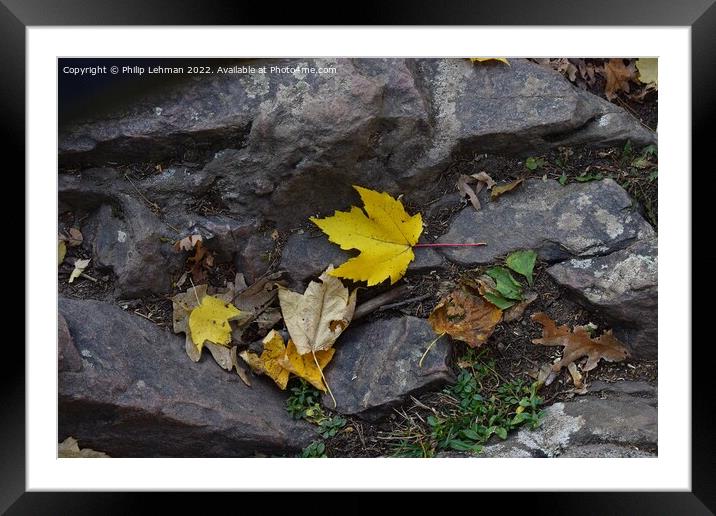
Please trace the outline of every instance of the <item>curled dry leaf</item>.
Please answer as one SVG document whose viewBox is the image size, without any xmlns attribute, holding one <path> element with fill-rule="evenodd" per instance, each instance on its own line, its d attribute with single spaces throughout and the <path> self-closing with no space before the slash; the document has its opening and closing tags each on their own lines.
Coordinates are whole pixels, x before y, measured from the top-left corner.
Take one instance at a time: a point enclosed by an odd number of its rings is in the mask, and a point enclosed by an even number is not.
<svg viewBox="0 0 716 516">
<path fill-rule="evenodd" d="M 485 186 L 490 190 L 495 184 L 494 180 L 484 171 L 476 174 L 468 175 L 461 174 L 458 179 L 457 184 L 458 190 L 467 195 L 476 211 L 481 210 L 481 204 L 477 195 Z M 473 181 L 477 183 L 474 190 L 470 185 Z"/>
<path fill-rule="evenodd" d="M 284 288 L 279 289 L 278 296 L 285 323 L 289 333 L 300 355 L 330 349 L 342 332 L 346 329 L 353 317 L 356 301 L 356 290 L 350 293 L 340 280 L 332 275 L 333 268 L 331 264 L 319 277 L 319 282 L 311 281 L 303 295 Z"/>
<path fill-rule="evenodd" d="M 322 369 L 330 362 L 335 351 L 334 349 L 315 352 L 315 361 L 313 355 L 300 355 L 291 339 L 286 346 L 280 333 L 273 330 L 263 339 L 264 350 L 260 356 L 249 351 L 240 352 L 241 357 L 251 368 L 256 374 L 264 374 L 272 378 L 281 390 L 285 390 L 290 374 L 295 375 L 306 380 L 318 389 L 325 392 L 326 387 L 323 381 Z"/>
<path fill-rule="evenodd" d="M 636 80 L 636 69 L 632 62 L 627 66 L 622 58 L 612 58 L 604 64 L 603 73 L 606 79 L 605 92 L 607 99 L 612 100 L 617 96 L 619 92 L 629 93 L 630 89 L 630 81 Z"/>
<path fill-rule="evenodd" d="M 88 265 L 91 259 L 75 259 L 74 269 L 70 275 L 68 282 L 71 283 L 77 278 L 81 275 Z"/>
<path fill-rule="evenodd" d="M 535 344 L 550 346 L 564 346 L 562 359 L 552 366 L 553 371 L 557 371 L 571 363 L 583 357 L 588 357 L 582 371 L 590 371 L 596 367 L 600 359 L 612 362 L 618 362 L 628 358 L 630 354 L 623 344 L 614 337 L 611 331 L 607 331 L 597 338 L 591 338 L 586 326 L 577 326 L 571 331 L 567 325 L 558 326 L 546 313 L 540 312 L 532 315 L 532 319 L 543 326 L 543 338 L 531 340 Z"/>
<path fill-rule="evenodd" d="M 72 437 L 68 437 L 63 442 L 58 444 L 58 458 L 110 458 L 110 456 L 102 452 L 100 452 L 87 448 L 80 449 L 77 440 Z"/>
<path fill-rule="evenodd" d="M 494 62 L 500 62 L 509 65 L 509 61 L 505 58 L 497 57 L 472 57 L 474 58 L 469 58 L 471 62 L 475 63 Z"/>
<path fill-rule="evenodd" d="M 178 240 L 174 243 L 173 248 L 176 251 L 189 251 L 193 250 L 198 243 L 202 241 L 202 236 L 199 234 L 193 234 L 195 235 L 190 235 Z"/>
<path fill-rule="evenodd" d="M 502 317 L 502 310 L 480 297 L 458 289 L 448 294 L 442 298 L 429 316 L 428 320 L 435 332 L 439 334 L 449 334 L 452 338 L 466 342 L 472 348 L 478 347 L 485 343 Z"/>
<path fill-rule="evenodd" d="M 502 195 L 514 189 L 524 182 L 524 178 L 520 178 L 509 183 L 501 185 L 494 186 L 491 190 L 491 200 L 495 200 Z"/>
<path fill-rule="evenodd" d="M 417 242 L 423 229 L 421 214 L 409 215 L 400 201 L 387 194 L 355 186 L 364 204 L 363 209 L 352 207 L 350 212 L 336 211 L 333 216 L 320 219 L 313 217 L 309 219 L 328 235 L 330 241 L 337 244 L 344 250 L 356 249 L 360 251 L 359 255 L 348 260 L 332 271 L 330 275 L 358 281 L 366 281 L 369 286 L 377 285 L 387 279 L 393 284 L 403 277 L 410 262 L 414 259 L 413 247 Z"/>
</svg>

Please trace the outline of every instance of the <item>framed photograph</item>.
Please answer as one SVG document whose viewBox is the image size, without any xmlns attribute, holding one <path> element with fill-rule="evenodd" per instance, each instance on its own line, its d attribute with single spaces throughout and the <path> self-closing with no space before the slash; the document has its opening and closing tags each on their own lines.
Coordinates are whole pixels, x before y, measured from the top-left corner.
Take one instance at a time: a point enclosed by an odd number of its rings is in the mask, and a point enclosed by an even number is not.
<svg viewBox="0 0 716 516">
<path fill-rule="evenodd" d="M 16 376 L 6 378 L 1 507 L 17 514 L 36 513 L 55 496 L 82 512 L 70 491 L 525 491 L 566 493 L 532 500 L 565 514 L 577 503 L 595 514 L 714 511 L 712 433 L 693 418 L 710 412 L 703 350 L 691 345 L 691 275 L 702 269 L 691 257 L 691 161 L 707 148 L 700 135 L 710 115 L 715 8 L 709 0 L 678 6 L 646 4 L 490 6 L 456 5 L 451 13 L 434 7 L 357 16 L 357 26 L 252 26 L 226 2 L 207 10 L 155 1 L 140 11 L 78 2 L 51 9 L 41 2 L 3 2 L 5 142 L 27 172 L 26 350 L 13 349 Z M 96 493 L 82 507 L 107 504 L 107 495 Z"/>
</svg>

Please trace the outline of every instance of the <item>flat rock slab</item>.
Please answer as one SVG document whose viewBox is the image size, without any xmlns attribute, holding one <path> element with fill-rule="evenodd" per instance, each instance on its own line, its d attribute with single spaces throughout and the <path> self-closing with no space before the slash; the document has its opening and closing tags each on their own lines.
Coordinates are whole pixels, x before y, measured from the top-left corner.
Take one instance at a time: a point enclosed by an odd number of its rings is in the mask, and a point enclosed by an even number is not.
<svg viewBox="0 0 716 516">
<path fill-rule="evenodd" d="M 508 436 L 506 441 L 484 447 L 482 457 L 570 457 L 585 456 L 588 451 L 593 457 L 636 456 L 652 456 L 657 446 L 657 418 L 656 397 L 639 397 L 613 393 L 604 399 L 589 395 L 564 402 L 558 402 L 546 408 L 542 425 L 536 431 L 523 428 Z M 623 455 L 615 454 L 623 451 Z"/>
<path fill-rule="evenodd" d="M 628 345 L 634 354 L 641 357 L 656 358 L 658 337 L 658 251 L 657 238 L 653 237 L 635 243 L 627 248 L 605 256 L 586 259 L 574 259 L 554 265 L 546 271 L 558 283 L 572 292 L 580 303 L 589 309 L 601 314 L 614 326 L 616 335 Z"/>
<path fill-rule="evenodd" d="M 358 255 L 358 251 L 343 251 L 338 245 L 331 242 L 325 234 L 307 232 L 294 232 L 287 240 L 282 252 L 280 268 L 286 271 L 295 288 L 305 287 L 308 282 L 318 277 L 330 263 L 337 267 L 352 257 Z M 408 266 L 407 274 L 424 272 L 443 267 L 445 263 L 444 258 L 432 248 L 418 248 L 414 249 L 415 259 Z"/>
<path fill-rule="evenodd" d="M 411 395 L 437 388 L 455 379 L 447 363 L 451 353 L 451 344 L 445 339 L 441 339 L 426 356 L 422 367 L 418 367 L 418 363 L 427 346 L 436 336 L 427 320 L 409 316 L 398 318 L 382 319 L 349 328 L 341 337 L 335 346 L 336 352 L 331 363 L 326 369 L 326 378 L 337 401 L 337 411 L 343 414 L 357 415 L 367 420 L 376 421 L 390 414 L 392 408 L 402 403 Z M 322 401 L 326 407 L 333 408 L 332 399 L 325 394 Z"/>
<path fill-rule="evenodd" d="M 563 186 L 555 180 L 530 179 L 514 190 L 493 201 L 483 203 L 483 208 L 478 212 L 471 207 L 465 208 L 454 218 L 447 233 L 437 241 L 443 243 L 487 242 L 486 246 L 472 247 L 440 248 L 440 252 L 453 262 L 468 266 L 491 263 L 513 251 L 521 249 L 534 249 L 542 260 L 558 261 L 574 257 L 584 257 L 607 254 L 626 247 L 638 239 L 647 238 L 654 234 L 653 228 L 632 208 L 633 202 L 627 192 L 611 179 L 586 183 L 575 183 Z"/>
<path fill-rule="evenodd" d="M 59 374 L 59 441 L 73 435 L 84 446 L 103 451 L 114 457 L 238 457 L 259 454 L 294 454 L 314 438 L 313 426 L 290 418 L 285 408 L 285 394 L 264 378 L 254 378 L 251 389 L 244 385 L 236 374 L 223 371 L 208 356 L 198 363 L 191 362 L 184 352 L 184 337 L 170 333 L 142 318 L 128 313 L 113 305 L 89 300 L 75 300 L 60 298 L 59 311 L 66 322 L 74 344 L 81 358 L 81 370 L 65 367 Z"/>
</svg>

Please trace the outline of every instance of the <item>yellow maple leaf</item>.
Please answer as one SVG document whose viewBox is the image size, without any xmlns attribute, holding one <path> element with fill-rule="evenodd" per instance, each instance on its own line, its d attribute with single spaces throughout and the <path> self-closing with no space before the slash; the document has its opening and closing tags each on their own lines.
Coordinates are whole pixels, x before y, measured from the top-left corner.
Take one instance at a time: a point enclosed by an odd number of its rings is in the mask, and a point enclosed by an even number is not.
<svg viewBox="0 0 716 516">
<path fill-rule="evenodd" d="M 330 361 L 335 351 L 334 349 L 315 352 L 315 361 L 312 354 L 303 356 L 299 355 L 294 343 L 291 339 L 286 346 L 281 334 L 273 330 L 262 340 L 264 349 L 260 356 L 244 350 L 240 355 L 256 374 L 264 374 L 272 378 L 281 390 L 285 390 L 291 373 L 304 379 L 325 393 L 326 387 L 322 379 L 321 371 Z"/>
<path fill-rule="evenodd" d="M 289 339 L 285 355 L 279 359 L 280 365 L 290 372 L 304 379 L 320 390 L 326 392 L 327 389 L 323 381 L 321 372 L 330 361 L 334 355 L 335 349 L 331 348 L 323 351 L 319 351 L 315 352 L 315 356 L 311 353 L 304 355 L 299 354 L 293 341 Z"/>
<path fill-rule="evenodd" d="M 474 58 L 469 58 L 471 62 L 475 63 L 476 62 L 486 62 L 495 61 L 504 63 L 508 65 L 510 64 L 506 58 L 492 57 L 486 57 L 478 58 L 472 57 Z"/>
<path fill-rule="evenodd" d="M 396 282 L 405 274 L 408 265 L 414 258 L 412 247 L 417 243 L 422 230 L 422 218 L 419 213 L 412 216 L 407 213 L 401 202 L 387 194 L 354 185 L 364 204 L 363 210 L 357 207 L 352 207 L 350 212 L 335 211 L 335 215 L 321 219 L 310 217 L 312 221 L 328 235 L 330 241 L 336 243 L 344 250 L 355 249 L 361 251 L 358 256 L 350 259 L 329 273 L 334 276 L 360 281 L 367 281 L 368 286 L 377 285 L 389 277 L 392 284 Z"/>
<path fill-rule="evenodd" d="M 216 344 L 227 345 L 231 342 L 231 329 L 229 321 L 234 319 L 241 315 L 240 311 L 230 303 L 224 301 L 210 295 L 206 295 L 201 300 L 199 306 L 193 309 L 189 316 L 189 327 L 192 340 L 200 352 L 205 341 L 209 341 Z"/>
</svg>

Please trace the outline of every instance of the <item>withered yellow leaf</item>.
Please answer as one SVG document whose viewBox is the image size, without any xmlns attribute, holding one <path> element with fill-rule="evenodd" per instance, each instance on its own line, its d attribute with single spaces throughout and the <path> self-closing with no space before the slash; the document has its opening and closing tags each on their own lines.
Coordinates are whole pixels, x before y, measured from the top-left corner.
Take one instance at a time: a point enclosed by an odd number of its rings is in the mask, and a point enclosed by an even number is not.
<svg viewBox="0 0 716 516">
<path fill-rule="evenodd" d="M 58 458 L 109 458 L 110 456 L 102 452 L 96 451 L 89 448 L 80 448 L 77 440 L 72 437 L 69 437 L 62 442 L 58 444 Z"/>
<path fill-rule="evenodd" d="M 521 178 L 508 183 L 494 186 L 491 191 L 491 201 L 497 198 L 503 194 L 512 190 L 522 184 L 525 178 Z"/>
<path fill-rule="evenodd" d="M 634 63 L 639 73 L 638 80 L 644 84 L 652 84 L 656 87 L 658 84 L 658 58 L 640 58 Z"/>
<path fill-rule="evenodd" d="M 349 324 L 352 319 L 356 302 L 356 290 L 350 293 L 340 280 L 331 275 L 333 267 L 329 266 L 319 278 L 319 282 L 311 281 L 303 295 L 284 288 L 279 289 L 279 300 L 284 320 L 290 336 L 294 342 L 299 354 L 303 355 L 309 353 L 329 349 Z"/>
<path fill-rule="evenodd" d="M 205 341 L 209 341 L 216 344 L 227 345 L 231 342 L 231 329 L 229 321 L 241 316 L 241 312 L 231 304 L 221 300 L 213 296 L 207 295 L 200 299 L 200 305 L 193 309 L 189 316 L 188 326 L 191 334 L 191 338 L 200 352 Z"/>
<path fill-rule="evenodd" d="M 88 265 L 91 259 L 77 259 L 74 265 L 74 269 L 71 274 L 68 281 L 69 283 L 73 283 L 74 280 L 80 276 Z"/>
<path fill-rule="evenodd" d="M 361 252 L 358 256 L 350 259 L 331 272 L 331 275 L 357 281 L 367 281 L 368 286 L 376 285 L 389 278 L 392 284 L 399 280 L 405 273 L 410 262 L 414 259 L 413 246 L 417 243 L 422 230 L 422 218 L 419 213 L 412 216 L 407 213 L 401 202 L 387 194 L 354 185 L 364 204 L 363 209 L 352 207 L 350 212 L 336 211 L 334 215 L 322 219 L 311 217 L 312 221 L 328 235 L 330 241 L 335 243 L 345 250 L 356 249 Z"/>
<path fill-rule="evenodd" d="M 63 263 L 66 253 L 66 245 L 64 241 L 59 239 L 58 244 L 58 266 Z"/>
<path fill-rule="evenodd" d="M 441 299 L 429 316 L 428 320 L 435 332 L 439 334 L 448 334 L 454 338 L 465 342 L 472 348 L 478 347 L 485 343 L 493 332 L 495 327 L 502 320 L 502 310 L 480 297 L 471 294 L 459 289 L 448 294 Z"/>
<path fill-rule="evenodd" d="M 508 60 L 506 58 L 494 57 L 483 57 L 479 58 L 473 57 L 474 58 L 469 58 L 471 62 L 475 63 L 476 62 L 488 62 L 493 61 L 500 62 L 504 63 L 508 65 L 510 64 Z"/>
<path fill-rule="evenodd" d="M 297 350 L 293 341 L 289 339 L 285 354 L 279 361 L 280 365 L 293 374 L 304 379 L 320 390 L 325 392 L 327 390 L 322 378 L 322 371 L 332 358 L 335 351 L 333 348 L 315 353 L 315 361 L 313 354 L 300 355 Z"/>
<path fill-rule="evenodd" d="M 290 372 L 282 365 L 281 360 L 286 355 L 286 348 L 282 336 L 273 329 L 263 340 L 264 350 L 260 357 L 265 373 L 274 380 L 281 390 L 285 390 L 286 388 Z"/>
</svg>

